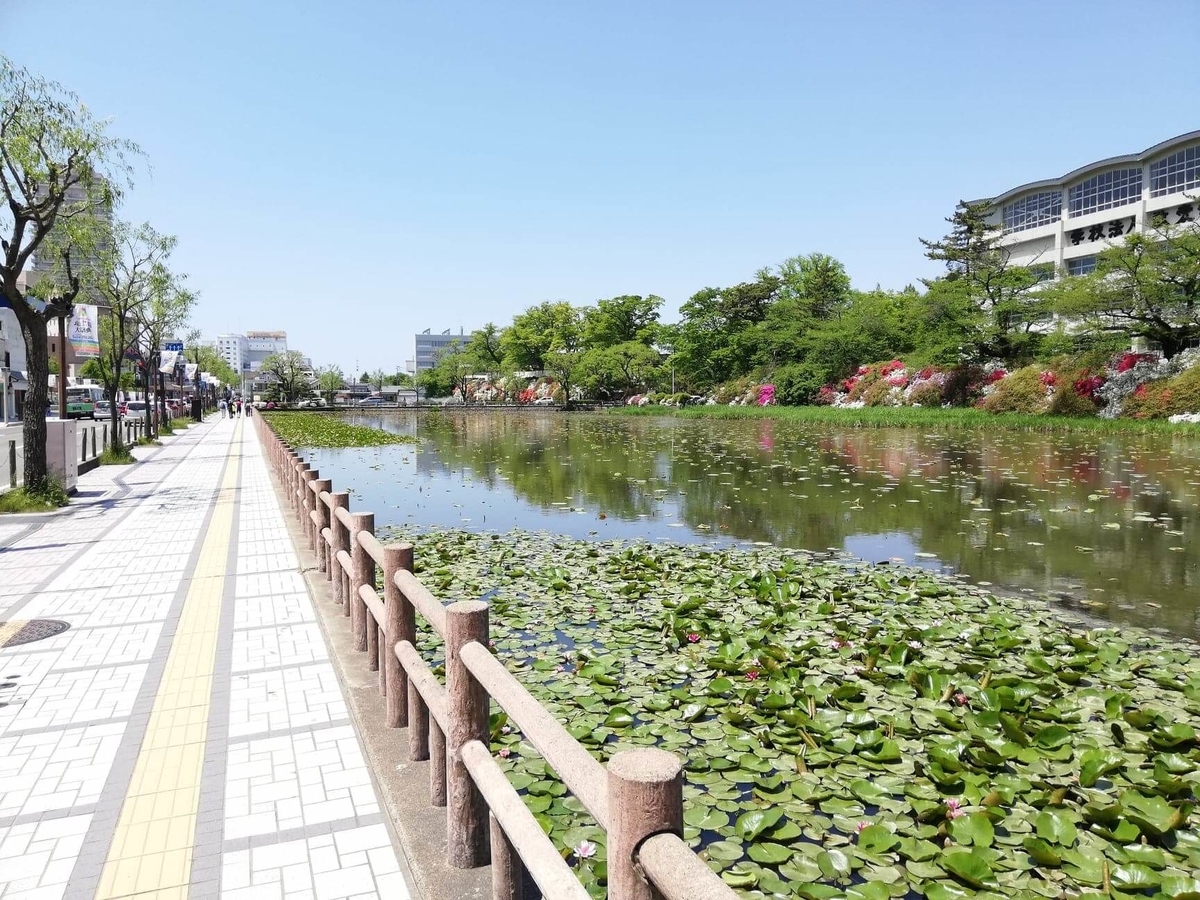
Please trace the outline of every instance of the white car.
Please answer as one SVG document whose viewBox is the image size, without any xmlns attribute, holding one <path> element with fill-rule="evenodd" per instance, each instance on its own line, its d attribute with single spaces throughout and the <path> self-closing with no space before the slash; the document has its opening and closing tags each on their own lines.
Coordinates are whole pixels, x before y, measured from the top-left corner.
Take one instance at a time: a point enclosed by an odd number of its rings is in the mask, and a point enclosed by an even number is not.
<svg viewBox="0 0 1200 900">
<path fill-rule="evenodd" d="M 122 421 L 144 420 L 146 416 L 147 404 L 145 400 L 131 400 L 125 403 L 124 411 L 122 415 Z"/>
<path fill-rule="evenodd" d="M 111 409 L 112 405 L 110 401 L 106 400 L 99 400 L 95 402 L 93 412 L 93 419 L 98 421 L 103 420 L 109 420 L 111 416 Z"/>
<path fill-rule="evenodd" d="M 542 397 L 536 399 L 532 401 L 533 405 L 554 405 L 555 401 L 552 397 Z"/>
</svg>

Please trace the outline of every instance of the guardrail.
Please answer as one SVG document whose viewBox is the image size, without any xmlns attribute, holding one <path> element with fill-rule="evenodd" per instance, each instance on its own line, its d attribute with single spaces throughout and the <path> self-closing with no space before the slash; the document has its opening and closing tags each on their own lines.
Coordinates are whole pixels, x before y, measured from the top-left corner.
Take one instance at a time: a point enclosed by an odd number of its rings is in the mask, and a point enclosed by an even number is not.
<svg viewBox="0 0 1200 900">
<path fill-rule="evenodd" d="M 111 445 L 111 423 L 104 420 L 77 420 L 76 437 L 76 458 L 78 475 L 87 472 L 99 465 L 98 456 Z M 24 449 L 22 423 L 18 421 L 7 424 L 3 430 L 4 435 L 2 447 L 5 455 L 0 468 L 0 487 L 5 489 L 17 487 L 24 483 L 23 478 Z M 144 419 L 119 421 L 126 446 L 136 442 L 143 434 L 145 427 Z"/>
<path fill-rule="evenodd" d="M 408 758 L 429 763 L 431 805 L 447 807 L 447 863 L 461 869 L 491 864 L 495 900 L 520 900 L 527 872 L 547 900 L 588 900 L 587 892 L 494 760 L 489 747 L 489 706 L 494 699 L 607 833 L 608 896 L 614 900 L 736 900 L 736 895 L 683 841 L 682 763 L 676 755 L 657 749 L 623 750 L 602 765 L 513 677 L 489 649 L 489 606 L 480 600 L 442 604 L 413 574 L 413 547 L 407 543 L 381 544 L 374 534 L 374 514 L 350 510 L 349 492 L 338 492 L 271 430 L 262 417 L 254 417 L 264 450 L 319 569 L 332 584 L 332 593 L 370 670 L 378 672 L 388 728 L 408 728 Z M 446 681 L 443 686 L 415 647 L 418 612 L 444 640 Z M 383 572 L 383 597 L 376 590 L 377 568 Z"/>
</svg>

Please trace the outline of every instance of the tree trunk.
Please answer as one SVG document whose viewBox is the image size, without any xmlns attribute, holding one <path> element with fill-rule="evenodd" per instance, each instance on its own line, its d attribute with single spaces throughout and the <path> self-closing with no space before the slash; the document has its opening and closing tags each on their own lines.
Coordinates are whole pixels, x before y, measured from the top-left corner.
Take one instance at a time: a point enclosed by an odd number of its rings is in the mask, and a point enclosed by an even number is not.
<svg viewBox="0 0 1200 900">
<path fill-rule="evenodd" d="M 24 455 L 23 477 L 26 491 L 37 492 L 45 489 L 48 475 L 46 443 L 47 439 L 46 412 L 48 397 L 49 355 L 47 341 L 47 325 L 45 319 L 33 311 L 17 312 L 26 345 L 28 368 L 27 376 L 28 386 L 23 412 L 23 433 Z M 65 372 L 58 376 L 65 379 Z M 15 312 L 18 304 L 13 304 Z"/>
</svg>

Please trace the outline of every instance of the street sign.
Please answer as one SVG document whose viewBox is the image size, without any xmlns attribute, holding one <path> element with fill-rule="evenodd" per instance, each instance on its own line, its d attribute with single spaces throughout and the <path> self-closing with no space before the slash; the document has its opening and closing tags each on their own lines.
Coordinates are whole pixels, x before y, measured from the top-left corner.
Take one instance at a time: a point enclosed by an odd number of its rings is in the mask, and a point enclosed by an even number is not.
<svg viewBox="0 0 1200 900">
<path fill-rule="evenodd" d="M 184 345 L 182 341 L 170 341 L 164 343 L 163 350 L 166 351 L 182 352 L 184 348 Z"/>
</svg>

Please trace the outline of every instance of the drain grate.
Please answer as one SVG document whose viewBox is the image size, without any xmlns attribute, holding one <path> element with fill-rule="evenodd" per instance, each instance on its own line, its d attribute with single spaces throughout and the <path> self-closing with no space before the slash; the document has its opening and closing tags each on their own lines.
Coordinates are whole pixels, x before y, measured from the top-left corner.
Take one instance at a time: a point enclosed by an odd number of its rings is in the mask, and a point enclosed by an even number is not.
<svg viewBox="0 0 1200 900">
<path fill-rule="evenodd" d="M 70 623 L 58 620 L 51 620 L 35 619 L 26 622 L 0 646 L 9 647 L 30 643 L 49 638 L 62 633 L 70 628 Z"/>
</svg>

